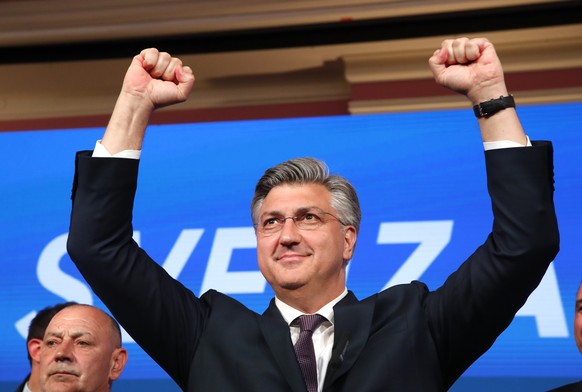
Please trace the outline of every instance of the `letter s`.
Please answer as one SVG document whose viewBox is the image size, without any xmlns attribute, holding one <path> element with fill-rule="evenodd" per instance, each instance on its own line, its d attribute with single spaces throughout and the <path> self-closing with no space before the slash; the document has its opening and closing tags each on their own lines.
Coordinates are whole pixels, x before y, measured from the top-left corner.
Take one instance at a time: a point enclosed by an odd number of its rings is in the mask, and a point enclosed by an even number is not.
<svg viewBox="0 0 582 392">
<path fill-rule="evenodd" d="M 61 297 L 66 301 L 75 301 L 80 303 L 93 305 L 93 298 L 90 289 L 81 282 L 66 274 L 59 268 L 60 261 L 66 253 L 66 244 L 68 233 L 66 233 L 58 236 L 48 243 L 42 251 L 37 264 L 37 277 L 41 285 L 49 291 Z M 30 322 L 36 314 L 36 311 L 32 311 L 15 322 L 15 327 L 21 336 L 26 339 Z"/>
<path fill-rule="evenodd" d="M 60 260 L 66 253 L 66 244 L 68 232 L 53 239 L 43 250 L 39 258 L 37 266 L 37 276 L 40 283 L 44 287 L 49 291 L 63 298 L 67 301 L 74 301 L 85 304 L 93 305 L 93 299 L 91 291 L 85 284 L 65 273 L 59 267 Z"/>
</svg>

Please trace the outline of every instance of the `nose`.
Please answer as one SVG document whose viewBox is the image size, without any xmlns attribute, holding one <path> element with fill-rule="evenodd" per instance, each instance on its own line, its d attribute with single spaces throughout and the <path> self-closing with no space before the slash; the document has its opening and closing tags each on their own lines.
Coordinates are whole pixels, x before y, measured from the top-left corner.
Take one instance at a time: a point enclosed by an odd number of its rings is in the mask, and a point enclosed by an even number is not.
<svg viewBox="0 0 582 392">
<path fill-rule="evenodd" d="M 301 241 L 301 236 L 299 230 L 296 225 L 294 220 L 291 218 L 286 218 L 281 231 L 279 241 L 281 245 L 288 247 L 296 244 Z"/>
<path fill-rule="evenodd" d="M 58 362 L 71 362 L 73 357 L 72 352 L 72 343 L 64 341 L 65 342 L 60 343 L 58 349 L 55 355 L 55 360 Z"/>
</svg>

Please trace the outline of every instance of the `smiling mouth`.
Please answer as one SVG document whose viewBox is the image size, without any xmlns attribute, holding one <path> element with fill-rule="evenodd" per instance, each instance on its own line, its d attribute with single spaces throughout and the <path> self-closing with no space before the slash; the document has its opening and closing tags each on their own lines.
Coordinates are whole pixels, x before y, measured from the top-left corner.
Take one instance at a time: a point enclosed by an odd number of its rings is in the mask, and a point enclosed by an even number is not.
<svg viewBox="0 0 582 392">
<path fill-rule="evenodd" d="M 285 262 L 286 261 L 297 261 L 297 260 L 305 258 L 307 255 L 299 254 L 284 254 L 277 257 L 276 260 L 279 261 Z"/>
</svg>

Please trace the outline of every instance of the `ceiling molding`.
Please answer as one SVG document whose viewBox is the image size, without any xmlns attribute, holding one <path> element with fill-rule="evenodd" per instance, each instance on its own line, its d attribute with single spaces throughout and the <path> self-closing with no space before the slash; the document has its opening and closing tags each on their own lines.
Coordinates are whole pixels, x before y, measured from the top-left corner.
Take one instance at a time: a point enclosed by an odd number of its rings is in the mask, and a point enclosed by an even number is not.
<svg viewBox="0 0 582 392">
<path fill-rule="evenodd" d="M 179 35 L 324 24 L 340 22 L 416 16 L 426 14 L 477 11 L 486 9 L 548 5 L 553 9 L 560 6 L 558 0 L 482 0 L 466 1 L 450 0 L 446 1 L 350 0 L 337 1 L 325 0 L 297 0 L 293 1 L 259 0 L 220 0 L 193 1 L 187 0 L 169 0 L 162 2 L 150 0 L 102 0 L 98 2 L 91 2 L 72 0 L 49 1 L 41 0 L 5 1 L 0 3 L 0 43 L 4 46 L 29 45 L 55 43 L 85 42 L 99 40 L 113 40 L 160 36 L 169 37 Z"/>
<path fill-rule="evenodd" d="M 447 95 L 446 90 L 433 82 L 427 61 L 442 40 L 451 36 L 439 30 L 436 34 L 428 29 L 417 37 L 404 32 L 398 39 L 392 31 L 389 39 L 380 40 L 378 35 L 366 40 L 343 41 L 344 37 L 335 37 L 337 42 L 329 44 L 315 44 L 309 35 L 294 37 L 301 45 L 258 48 L 180 53 L 180 58 L 195 70 L 196 81 L 193 93 L 187 102 L 160 110 L 156 116 L 157 121 L 172 121 L 178 119 L 205 121 L 263 117 L 311 115 L 337 114 L 343 110 L 344 114 L 399 110 L 421 110 L 428 107 L 450 108 L 466 104 L 462 98 Z M 11 56 L 10 48 L 3 48 L 0 70 L 0 129 L 24 129 L 27 125 L 42 122 L 69 126 L 75 124 L 103 126 L 115 103 L 123 76 L 134 52 L 127 56 L 112 55 L 106 46 L 99 50 L 87 44 L 83 51 L 92 52 L 92 58 L 79 59 L 79 53 L 72 51 L 70 60 L 52 56 L 54 47 L 39 45 L 40 52 L 26 47 L 28 61 L 20 62 Z M 538 102 L 567 102 L 580 99 L 579 89 L 582 82 L 582 21 L 577 24 L 566 24 L 497 30 L 458 31 L 459 36 L 485 36 L 493 42 L 501 58 L 510 85 L 518 86 L 513 92 L 524 93 L 526 99 Z M 252 7 L 239 12 L 258 12 L 259 5 L 269 3 L 265 12 L 287 12 L 292 3 L 304 12 L 312 12 L 336 5 L 338 14 L 356 4 L 355 0 L 334 1 L 324 0 L 289 2 L 263 1 L 244 2 Z M 423 1 L 364 1 L 369 9 L 382 5 L 392 9 L 394 14 L 406 9 L 404 5 L 438 3 Z M 517 2 L 512 0 L 504 2 L 513 7 L 518 3 L 536 10 L 560 3 L 582 6 L 582 2 Z M 468 12 L 466 2 L 483 7 L 485 2 L 443 1 L 449 7 Z M 424 11 L 418 15 L 428 19 L 430 7 L 409 9 L 405 12 Z M 233 5 L 233 18 L 242 3 L 231 0 L 216 3 Z M 448 24 L 457 26 L 458 13 L 450 12 Z M 100 9 L 114 0 L 101 2 L 86 2 Z M 298 31 L 281 27 L 279 33 L 291 36 Z M 310 30 L 304 26 L 303 33 L 314 31 L 327 35 L 334 30 Z M 123 0 L 119 3 L 129 7 L 139 3 L 134 0 Z M 0 20 L 6 16 L 1 9 L 12 2 L 2 1 L 0 5 Z M 434 16 L 443 26 L 448 23 L 443 14 Z M 146 0 L 143 7 L 158 7 L 160 3 Z M 415 14 L 403 19 L 411 29 Z M 36 5 L 40 1 L 28 0 L 13 3 Z M 168 1 L 168 7 L 178 6 L 183 1 Z M 486 4 L 498 6 L 499 2 L 487 0 Z M 486 13 L 480 15 L 481 21 L 492 15 Z M 206 13 L 217 12 L 210 5 Z M 276 41 L 279 37 L 276 33 L 270 40 Z M 374 26 L 376 18 L 367 27 Z M 62 50 L 73 47 L 59 46 Z M 225 18 L 229 11 L 223 10 Z"/>
<path fill-rule="evenodd" d="M 110 18 L 116 19 L 116 24 L 100 26 L 89 23 L 76 24 L 63 21 L 39 30 L 35 16 L 46 23 L 52 18 L 32 8 L 31 20 L 24 19 L 11 23 L 10 14 L 1 9 L 4 3 L 0 2 L 0 47 L 3 51 L 0 63 L 90 60 L 108 58 L 127 58 L 145 47 L 161 47 L 174 54 L 194 54 L 286 48 L 374 42 L 446 35 L 471 34 L 482 31 L 497 31 L 582 23 L 582 1 L 532 1 L 508 0 L 502 3 L 496 0 L 467 2 L 450 0 L 441 2 L 425 1 L 381 1 L 364 3 L 381 8 L 370 14 L 374 18 L 339 17 L 317 22 L 310 17 L 315 10 L 308 9 L 298 13 L 280 13 L 295 16 L 292 24 L 266 12 L 249 19 L 249 27 L 231 28 L 233 22 L 247 16 L 235 7 L 232 13 L 227 6 L 223 10 L 225 20 L 213 18 L 220 28 L 216 29 L 206 26 L 199 20 L 191 20 L 185 24 L 194 30 L 187 32 L 174 31 L 181 22 L 180 16 L 165 21 L 163 11 L 147 25 L 134 24 L 129 16 L 118 15 L 114 7 L 109 10 Z M 329 4 L 325 11 L 342 10 L 346 3 L 354 5 L 353 1 L 321 1 Z M 274 26 L 265 26 L 260 19 L 265 16 Z M 242 3 L 231 0 L 216 3 L 221 4 Z M 93 5 L 89 9 L 95 13 L 95 2 L 82 2 Z M 121 5 L 134 0 L 122 0 Z M 183 4 L 186 15 L 189 6 Z M 202 2 L 212 9 L 210 3 Z M 274 3 L 265 1 L 259 3 Z"/>
</svg>

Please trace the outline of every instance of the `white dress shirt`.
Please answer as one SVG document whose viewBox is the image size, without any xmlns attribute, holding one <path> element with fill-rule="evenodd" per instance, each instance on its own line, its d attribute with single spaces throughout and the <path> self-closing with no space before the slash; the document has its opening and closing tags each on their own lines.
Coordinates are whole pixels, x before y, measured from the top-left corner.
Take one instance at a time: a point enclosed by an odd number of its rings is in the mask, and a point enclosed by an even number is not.
<svg viewBox="0 0 582 392">
<path fill-rule="evenodd" d="M 140 159 L 141 150 L 126 150 L 116 153 L 117 154 L 112 154 L 102 145 L 100 140 L 96 142 L 96 144 L 92 156 L 95 157 L 114 157 L 119 158 Z M 485 151 L 490 150 L 504 148 L 521 147 L 525 146 L 517 142 L 502 140 L 504 141 L 487 142 L 483 142 L 484 147 Z M 531 146 L 531 143 L 529 137 L 527 137 L 526 146 Z"/>
<path fill-rule="evenodd" d="M 345 288 L 343 293 L 314 313 L 323 316 L 326 320 L 322 322 L 318 328 L 313 333 L 312 337 L 316 359 L 317 373 L 318 391 L 322 391 L 323 384 L 325 379 L 327 368 L 331 358 L 334 338 L 334 315 L 333 306 L 346 296 L 348 292 Z M 277 298 L 275 298 L 276 305 L 285 320 L 289 326 L 293 346 L 299 338 L 300 329 L 298 325 L 292 323 L 296 318 L 304 314 L 304 313 L 286 304 Z"/>
</svg>

